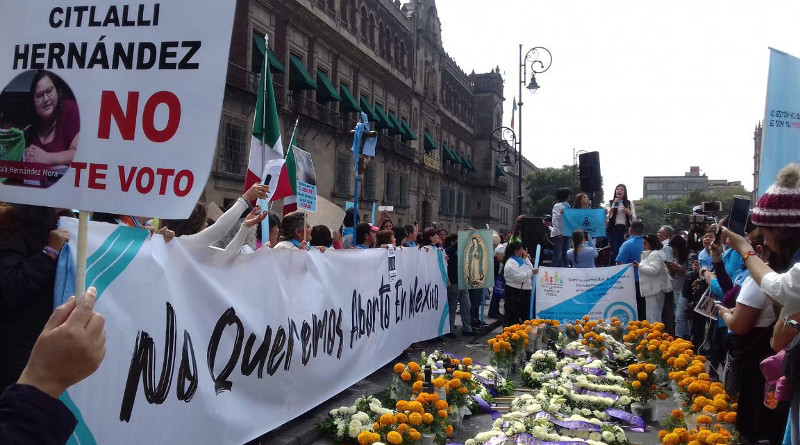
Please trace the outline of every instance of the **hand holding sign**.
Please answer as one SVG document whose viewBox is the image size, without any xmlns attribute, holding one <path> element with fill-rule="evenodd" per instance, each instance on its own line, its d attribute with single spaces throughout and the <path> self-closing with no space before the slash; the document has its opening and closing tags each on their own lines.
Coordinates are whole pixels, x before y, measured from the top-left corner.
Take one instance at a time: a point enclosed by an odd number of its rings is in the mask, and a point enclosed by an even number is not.
<svg viewBox="0 0 800 445">
<path fill-rule="evenodd" d="M 701 298 L 695 307 L 694 311 L 700 314 L 713 320 L 717 319 L 718 310 L 716 306 L 716 302 L 711 295 L 709 291 L 706 291 Z"/>
<path fill-rule="evenodd" d="M 98 368 L 105 355 L 106 334 L 104 328 L 105 318 L 92 310 L 96 301 L 96 289 L 90 288 L 78 302 L 73 296 L 63 305 L 55 309 L 35 344 L 28 362 L 17 383 L 33 386 L 55 398 L 59 398 L 67 388 L 89 376 Z"/>
</svg>

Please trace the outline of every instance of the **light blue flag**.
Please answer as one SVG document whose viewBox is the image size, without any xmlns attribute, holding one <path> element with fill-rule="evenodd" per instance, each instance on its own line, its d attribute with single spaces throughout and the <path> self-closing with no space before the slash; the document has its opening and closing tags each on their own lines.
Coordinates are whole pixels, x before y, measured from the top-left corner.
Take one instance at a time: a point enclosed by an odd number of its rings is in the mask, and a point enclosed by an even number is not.
<svg viewBox="0 0 800 445">
<path fill-rule="evenodd" d="M 770 47 L 770 58 L 765 115 L 763 125 L 762 150 L 758 190 L 759 196 L 764 194 L 775 181 L 778 171 L 785 166 L 800 159 L 800 59 Z"/>
<path fill-rule="evenodd" d="M 564 209 L 562 214 L 566 236 L 571 236 L 574 230 L 584 230 L 588 232 L 592 238 L 606 237 L 605 218 L 605 210 L 601 209 L 577 209 L 571 208 L 569 209 Z"/>
<path fill-rule="evenodd" d="M 71 253 L 69 244 L 64 244 L 58 258 L 55 279 L 53 297 L 53 307 L 54 309 L 66 302 L 69 298 L 75 294 L 76 265 Z"/>
</svg>

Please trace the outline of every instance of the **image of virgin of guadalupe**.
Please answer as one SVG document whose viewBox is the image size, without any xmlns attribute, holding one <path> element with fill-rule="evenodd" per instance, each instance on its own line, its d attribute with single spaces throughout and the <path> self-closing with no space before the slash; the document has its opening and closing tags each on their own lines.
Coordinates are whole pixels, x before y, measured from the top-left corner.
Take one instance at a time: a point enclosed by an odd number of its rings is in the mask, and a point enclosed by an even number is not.
<svg viewBox="0 0 800 445">
<path fill-rule="evenodd" d="M 483 287 L 486 276 L 486 246 L 483 245 L 481 237 L 476 236 L 470 237 L 470 244 L 467 250 L 467 254 L 465 258 L 467 262 L 466 272 L 466 276 L 469 287 L 474 288 Z"/>
</svg>

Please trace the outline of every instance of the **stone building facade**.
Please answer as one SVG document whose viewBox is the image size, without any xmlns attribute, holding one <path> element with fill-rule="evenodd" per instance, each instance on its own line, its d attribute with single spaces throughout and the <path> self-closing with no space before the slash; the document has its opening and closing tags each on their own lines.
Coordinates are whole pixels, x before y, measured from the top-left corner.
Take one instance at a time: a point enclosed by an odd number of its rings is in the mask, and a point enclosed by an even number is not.
<svg viewBox="0 0 800 445">
<path fill-rule="evenodd" d="M 488 138 L 493 128 L 503 124 L 503 79 L 498 72 L 467 75 L 442 48 L 441 25 L 434 0 L 415 0 L 402 4 L 397 0 L 238 0 L 236 10 L 216 159 L 203 198 L 226 208 L 241 192 L 246 168 L 259 73 L 265 56 L 271 69 L 284 142 L 287 146 L 295 120 L 300 119 L 296 139 L 298 146 L 311 153 L 315 166 L 319 195 L 341 206 L 353 199 L 354 177 L 350 130 L 354 128 L 359 110 L 367 113 L 380 130 L 376 156 L 360 179 L 359 204 L 361 219 L 368 221 L 372 203 L 395 206 L 391 216 L 395 224 L 421 223 L 424 227 L 435 223 L 451 232 L 471 226 L 510 229 L 513 219 L 516 177 L 504 174 L 500 164 L 502 156 L 490 149 Z M 269 48 L 264 48 L 263 37 L 269 36 Z"/>
</svg>

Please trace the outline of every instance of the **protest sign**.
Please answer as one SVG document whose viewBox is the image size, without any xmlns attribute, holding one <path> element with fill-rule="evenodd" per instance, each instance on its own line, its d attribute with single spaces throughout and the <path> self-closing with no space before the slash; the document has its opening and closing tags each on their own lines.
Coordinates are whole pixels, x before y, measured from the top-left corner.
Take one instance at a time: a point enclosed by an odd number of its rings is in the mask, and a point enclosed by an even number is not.
<svg viewBox="0 0 800 445">
<path fill-rule="evenodd" d="M 317 211 L 307 215 L 309 225 L 313 227 L 317 225 L 325 225 L 333 233 L 339 230 L 343 224 L 345 213 L 340 207 L 324 198 L 317 196 Z"/>
<path fill-rule="evenodd" d="M 494 287 L 494 267 L 493 232 L 489 230 L 469 230 L 458 232 L 458 271 L 459 289 L 485 289 Z"/>
<path fill-rule="evenodd" d="M 296 172 L 296 186 L 297 204 L 298 210 L 304 210 L 312 212 L 317 212 L 317 191 L 315 171 L 310 153 L 293 146 Z"/>
<path fill-rule="evenodd" d="M 215 152 L 223 97 L 235 2 L 231 0 L 214 1 L 199 9 L 193 0 L 143 0 L 131 5 L 106 2 L 90 5 L 66 5 L 45 0 L 4 3 L 3 33 L 0 37 L 0 129 L 0 201 L 130 214 L 180 218 L 188 216 L 203 191 Z"/>
<path fill-rule="evenodd" d="M 623 324 L 637 319 L 633 273 L 630 264 L 609 267 L 591 268 L 560 268 L 542 267 L 535 278 L 536 314 L 538 318 L 570 321 L 581 318 L 586 315 L 593 319 L 609 319 L 616 316 Z"/>
<path fill-rule="evenodd" d="M 695 306 L 694 311 L 695 312 L 704 316 L 712 320 L 717 320 L 718 314 L 718 310 L 716 304 L 717 303 L 711 294 L 709 290 L 706 290 L 701 297 L 701 298 Z"/>
<path fill-rule="evenodd" d="M 605 210 L 601 209 L 563 209 L 563 219 L 566 236 L 571 236 L 574 230 L 580 229 L 588 232 L 592 238 L 606 237 L 605 216 Z"/>
<path fill-rule="evenodd" d="M 106 357 L 96 373 L 71 388 L 62 398 L 80 421 L 71 443 L 125 444 L 156 443 L 245 443 L 301 414 L 361 380 L 402 353 L 411 343 L 435 337 L 449 330 L 443 256 L 440 252 L 406 249 L 395 251 L 396 283 L 390 286 L 389 260 L 386 249 L 336 251 L 262 250 L 247 255 L 229 254 L 177 238 L 168 243 L 142 229 L 96 223 L 89 224 L 87 284 L 98 288 L 97 311 L 105 315 L 107 336 Z M 73 237 L 78 227 L 74 220 L 62 219 L 62 225 Z"/>
<path fill-rule="evenodd" d="M 798 146 L 800 146 L 800 59 L 778 50 L 770 48 L 770 55 L 767 94 L 763 127 L 762 145 L 758 183 L 758 194 L 763 195 L 773 183 L 779 170 L 787 164 L 798 160 Z"/>
</svg>

